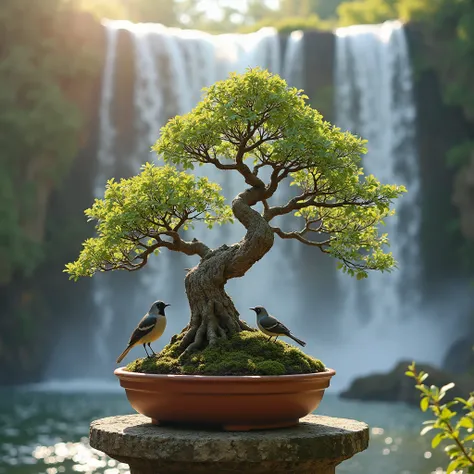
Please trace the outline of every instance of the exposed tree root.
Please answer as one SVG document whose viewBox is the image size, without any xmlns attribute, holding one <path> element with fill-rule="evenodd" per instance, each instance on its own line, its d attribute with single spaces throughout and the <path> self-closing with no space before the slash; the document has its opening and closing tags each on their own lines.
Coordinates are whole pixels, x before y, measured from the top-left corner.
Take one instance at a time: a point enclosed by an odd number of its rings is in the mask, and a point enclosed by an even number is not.
<svg viewBox="0 0 474 474">
<path fill-rule="evenodd" d="M 227 338 L 236 333 L 246 328 L 246 324 L 240 321 L 238 313 L 233 304 L 223 304 L 222 300 L 210 299 L 207 301 L 193 305 L 191 312 L 191 323 L 183 330 L 185 334 L 181 342 L 181 347 L 184 352 L 189 353 L 202 349 L 208 345 L 215 345 L 220 338 Z M 225 297 L 231 299 L 224 293 Z"/>
</svg>

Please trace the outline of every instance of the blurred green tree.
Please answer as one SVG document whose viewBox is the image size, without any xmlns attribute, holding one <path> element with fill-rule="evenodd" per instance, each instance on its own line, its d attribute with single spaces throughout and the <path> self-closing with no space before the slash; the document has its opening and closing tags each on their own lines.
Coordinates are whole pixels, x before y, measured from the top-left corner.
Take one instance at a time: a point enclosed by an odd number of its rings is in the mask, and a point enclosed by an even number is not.
<svg viewBox="0 0 474 474">
<path fill-rule="evenodd" d="M 80 52 L 67 49 L 72 45 L 64 40 L 62 22 L 70 4 L 55 0 L 43 0 L 37 3 L 26 0 L 3 0 L 0 10 L 0 29 L 2 36 L 0 47 L 0 220 L 0 283 L 6 283 L 15 275 L 30 275 L 41 260 L 43 253 L 42 242 L 49 195 L 54 186 L 60 181 L 76 153 L 81 125 L 81 114 L 69 95 L 72 81 L 88 74 L 88 63 Z"/>
<path fill-rule="evenodd" d="M 313 14 L 324 20 L 335 19 L 337 15 L 337 7 L 346 0 L 281 0 L 279 13 L 280 17 L 297 16 L 305 17 Z M 349 0 L 348 4 L 352 1 Z"/>
</svg>

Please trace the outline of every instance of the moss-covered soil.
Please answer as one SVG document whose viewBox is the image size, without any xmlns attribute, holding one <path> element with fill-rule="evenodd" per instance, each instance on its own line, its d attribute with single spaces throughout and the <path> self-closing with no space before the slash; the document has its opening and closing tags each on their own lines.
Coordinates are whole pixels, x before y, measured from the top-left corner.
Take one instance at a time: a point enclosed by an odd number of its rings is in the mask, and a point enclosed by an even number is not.
<svg viewBox="0 0 474 474">
<path fill-rule="evenodd" d="M 180 355 L 179 347 L 181 336 L 177 336 L 155 357 L 138 359 L 128 365 L 125 369 L 135 372 L 161 374 L 205 375 L 215 375 L 219 376 L 232 375 L 279 375 L 300 374 L 321 372 L 326 369 L 322 362 L 307 355 L 297 348 L 283 341 L 268 341 L 267 337 L 257 332 L 244 331 L 234 335 L 230 340 L 220 339 L 216 345 L 195 353 Z"/>
</svg>

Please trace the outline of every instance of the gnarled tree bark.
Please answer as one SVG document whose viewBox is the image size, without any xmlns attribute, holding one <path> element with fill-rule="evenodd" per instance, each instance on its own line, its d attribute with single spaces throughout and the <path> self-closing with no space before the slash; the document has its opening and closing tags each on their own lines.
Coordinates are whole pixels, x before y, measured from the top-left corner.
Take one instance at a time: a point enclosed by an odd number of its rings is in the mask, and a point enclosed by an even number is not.
<svg viewBox="0 0 474 474">
<path fill-rule="evenodd" d="M 265 191 L 264 187 L 252 187 L 241 193 L 232 201 L 232 208 L 234 215 L 247 230 L 243 240 L 231 246 L 224 245 L 217 249 L 208 251 L 202 258 L 199 264 L 188 272 L 185 279 L 185 287 L 191 311 L 190 324 L 183 330 L 184 336 L 181 341 L 181 350 L 189 352 L 201 349 L 206 346 L 215 344 L 219 338 L 227 338 L 244 329 L 250 329 L 245 323 L 239 319 L 239 314 L 232 300 L 225 291 L 225 285 L 229 279 L 243 276 L 247 271 L 272 248 L 274 240 L 274 232 L 263 216 L 251 207 L 261 200 Z"/>
</svg>

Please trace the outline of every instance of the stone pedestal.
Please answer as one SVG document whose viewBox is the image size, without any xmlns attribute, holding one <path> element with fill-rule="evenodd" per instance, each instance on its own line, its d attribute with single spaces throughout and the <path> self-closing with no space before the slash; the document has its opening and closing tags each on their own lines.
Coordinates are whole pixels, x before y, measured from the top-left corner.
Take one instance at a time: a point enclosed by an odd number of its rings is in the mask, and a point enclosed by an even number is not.
<svg viewBox="0 0 474 474">
<path fill-rule="evenodd" d="M 128 464 L 132 474 L 228 474 L 232 473 L 261 474 L 267 473 L 278 474 L 334 474 L 337 464 L 368 448 L 369 436 L 368 426 L 364 423 L 352 420 L 312 415 L 303 418 L 298 426 L 291 428 L 262 431 L 240 432 L 228 432 L 200 429 L 186 429 L 174 427 L 164 427 L 152 425 L 149 419 L 140 415 L 129 415 L 105 418 L 92 422 L 90 432 L 90 445 L 119 461 Z"/>
</svg>

